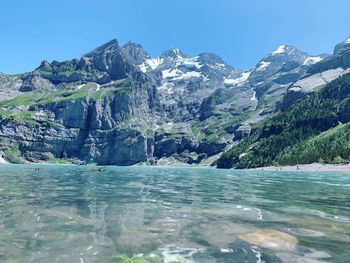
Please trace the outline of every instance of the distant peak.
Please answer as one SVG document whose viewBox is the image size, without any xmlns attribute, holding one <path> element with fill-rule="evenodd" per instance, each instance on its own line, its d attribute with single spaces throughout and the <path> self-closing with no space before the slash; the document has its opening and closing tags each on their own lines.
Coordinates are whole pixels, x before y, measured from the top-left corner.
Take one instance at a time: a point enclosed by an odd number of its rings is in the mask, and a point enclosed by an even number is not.
<svg viewBox="0 0 350 263">
<path fill-rule="evenodd" d="M 177 48 L 173 48 L 172 51 L 177 55 L 182 55 L 183 54 L 181 50 Z"/>
<path fill-rule="evenodd" d="M 141 44 L 136 43 L 129 41 L 121 48 L 121 51 L 128 60 L 134 64 L 139 65 L 143 63 L 146 59 L 150 59 L 150 57 L 148 53 L 146 52 Z"/>
<path fill-rule="evenodd" d="M 288 45 L 280 45 L 275 51 L 270 54 L 275 55 L 277 55 L 286 53 L 292 50 L 295 50 L 296 48 L 292 46 Z"/>
<path fill-rule="evenodd" d="M 350 35 L 349 37 L 345 39 L 345 40 L 341 42 L 336 45 L 334 50 L 334 54 L 339 54 L 343 52 L 343 50 L 345 50 L 349 48 L 350 44 Z"/>
<path fill-rule="evenodd" d="M 98 48 L 96 49 L 105 49 L 111 47 L 115 47 L 115 46 L 119 47 L 119 43 L 117 39 L 113 39 L 109 41 Z"/>
<path fill-rule="evenodd" d="M 281 45 L 273 52 L 271 53 L 274 55 L 284 53 L 286 50 L 286 46 L 285 45 Z"/>
<path fill-rule="evenodd" d="M 217 63 L 226 64 L 222 59 L 222 58 L 214 53 L 202 53 L 198 55 L 199 59 L 199 60 L 205 64 L 212 64 Z"/>
<path fill-rule="evenodd" d="M 125 44 L 124 44 L 122 48 L 128 48 L 132 47 L 137 48 L 143 48 L 141 44 L 130 41 L 129 41 Z"/>
<path fill-rule="evenodd" d="M 163 57 L 168 57 L 172 58 L 183 57 L 181 58 L 187 57 L 185 53 L 183 53 L 180 49 L 176 48 L 172 48 L 172 49 L 166 51 L 160 56 Z"/>
<path fill-rule="evenodd" d="M 95 49 L 84 56 L 88 56 L 97 53 L 105 52 L 110 51 L 114 51 L 119 50 L 119 43 L 117 39 L 113 39 L 108 42 Z"/>
</svg>

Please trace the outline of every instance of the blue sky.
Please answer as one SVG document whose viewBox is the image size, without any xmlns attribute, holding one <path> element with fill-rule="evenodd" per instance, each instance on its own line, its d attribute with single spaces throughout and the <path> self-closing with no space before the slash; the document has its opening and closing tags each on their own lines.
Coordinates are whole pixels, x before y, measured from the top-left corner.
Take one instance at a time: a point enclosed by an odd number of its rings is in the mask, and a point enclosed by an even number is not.
<svg viewBox="0 0 350 263">
<path fill-rule="evenodd" d="M 65 60 L 75 58 L 116 37 L 122 44 L 130 40 L 141 43 L 152 56 L 157 56 L 165 50 L 173 47 L 177 47 L 192 56 L 202 52 L 213 52 L 219 55 L 229 64 L 245 69 L 254 66 L 260 58 L 282 44 L 291 44 L 312 54 L 332 52 L 334 45 L 350 35 L 350 0 L 58 0 L 13 0 L 1 2 L 0 31 L 0 72 L 15 73 L 30 71 L 39 65 L 41 60 Z"/>
</svg>

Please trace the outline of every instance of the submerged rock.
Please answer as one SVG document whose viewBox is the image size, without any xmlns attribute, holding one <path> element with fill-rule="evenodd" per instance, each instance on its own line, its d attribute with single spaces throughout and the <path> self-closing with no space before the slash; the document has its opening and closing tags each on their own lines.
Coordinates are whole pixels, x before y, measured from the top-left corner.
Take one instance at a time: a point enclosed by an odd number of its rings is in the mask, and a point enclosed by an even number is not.
<svg viewBox="0 0 350 263">
<path fill-rule="evenodd" d="M 118 256 L 113 258 L 112 261 L 114 263 L 159 263 L 163 262 L 163 260 L 162 256 L 154 254 L 149 254 L 151 255 L 144 257 L 142 254 L 131 257 L 129 257 L 125 255 Z"/>
<path fill-rule="evenodd" d="M 297 245 L 298 241 L 295 237 L 285 233 L 276 230 L 270 229 L 261 230 L 251 233 L 243 234 L 239 235 L 240 239 L 251 244 L 259 246 L 264 248 L 276 250 L 291 251 L 295 250 Z"/>
<path fill-rule="evenodd" d="M 194 230 L 198 235 L 199 238 L 212 246 L 219 248 L 224 248 L 229 247 L 229 245 L 237 240 L 237 235 L 251 231 L 251 228 L 241 225 L 233 223 L 226 221 L 220 221 L 213 223 L 204 223 L 199 225 L 194 228 Z"/>
</svg>

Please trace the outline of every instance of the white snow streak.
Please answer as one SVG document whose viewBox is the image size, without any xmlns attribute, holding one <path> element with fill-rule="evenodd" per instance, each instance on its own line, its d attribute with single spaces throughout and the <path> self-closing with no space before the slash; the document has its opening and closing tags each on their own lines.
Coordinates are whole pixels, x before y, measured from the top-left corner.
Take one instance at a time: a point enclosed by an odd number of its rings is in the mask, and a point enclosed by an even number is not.
<svg viewBox="0 0 350 263">
<path fill-rule="evenodd" d="M 142 72 L 146 73 L 149 69 L 152 70 L 153 70 L 157 68 L 164 62 L 163 58 L 157 57 L 158 58 L 148 59 L 144 62 L 144 63 L 139 66 Z"/>
<path fill-rule="evenodd" d="M 162 70 L 162 74 L 164 79 L 166 78 L 174 80 L 180 80 L 194 78 L 198 78 L 202 76 L 200 72 L 192 71 L 187 72 L 185 73 L 179 70 L 175 69 L 175 70 L 168 69 L 163 71 Z"/>
<path fill-rule="evenodd" d="M 250 70 L 249 72 L 244 72 L 239 76 L 241 77 L 235 78 L 228 78 L 230 79 L 224 78 L 224 82 L 225 84 L 234 85 L 240 84 L 246 81 L 250 75 L 251 74 Z"/>
<path fill-rule="evenodd" d="M 198 57 L 188 58 L 178 56 L 180 57 L 177 57 L 176 67 L 184 65 L 183 66 L 197 67 L 195 68 L 199 69 L 204 65 L 202 65 L 197 61 L 198 59 Z"/>
<path fill-rule="evenodd" d="M 169 58 L 175 63 L 175 67 L 183 66 L 188 67 L 194 67 L 198 69 L 199 69 L 203 66 L 198 62 L 198 56 L 193 58 L 183 57 L 178 49 L 174 49 L 175 54 L 177 55 L 176 58 Z M 160 67 L 164 64 L 165 60 L 165 59 L 161 57 L 157 57 L 157 58 L 148 59 L 143 63 L 139 66 L 142 72 L 146 73 L 146 72 L 154 70 Z"/>
<path fill-rule="evenodd" d="M 253 94 L 252 98 L 251 96 L 251 101 L 258 101 L 256 95 L 256 91 L 254 91 Z"/>
<path fill-rule="evenodd" d="M 259 71 L 263 71 L 268 68 L 268 66 L 272 63 L 270 62 L 261 61 L 259 65 L 260 65 L 258 69 L 256 70 Z"/>
<path fill-rule="evenodd" d="M 175 70 L 169 69 L 165 69 L 167 70 L 163 70 L 162 73 L 163 78 L 172 78 L 180 76 L 183 72 L 180 71 L 176 69 Z"/>
<path fill-rule="evenodd" d="M 198 78 L 202 76 L 200 72 L 190 71 L 192 72 L 188 72 L 181 75 L 173 79 L 174 80 L 179 80 L 193 78 Z"/>
<path fill-rule="evenodd" d="M 314 56 L 316 57 L 309 57 L 304 61 L 304 65 L 309 65 L 317 63 L 321 61 L 322 59 L 323 61 L 323 58 L 318 56 Z"/>
<path fill-rule="evenodd" d="M 85 84 L 84 84 L 77 86 L 76 90 L 78 90 L 82 88 Z"/>
<path fill-rule="evenodd" d="M 277 50 L 272 53 L 272 55 L 275 55 L 284 53 L 286 50 L 286 46 L 284 45 L 280 45 L 282 46 L 279 46 Z"/>
</svg>

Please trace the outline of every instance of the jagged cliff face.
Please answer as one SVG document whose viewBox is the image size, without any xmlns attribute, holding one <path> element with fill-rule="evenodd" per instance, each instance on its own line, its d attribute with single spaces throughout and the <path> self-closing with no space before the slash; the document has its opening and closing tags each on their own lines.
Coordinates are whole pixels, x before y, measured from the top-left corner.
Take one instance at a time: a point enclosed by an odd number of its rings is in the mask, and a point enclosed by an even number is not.
<svg viewBox="0 0 350 263">
<path fill-rule="evenodd" d="M 186 163 L 210 163 L 215 156 L 250 133 L 251 125 L 268 116 L 276 110 L 300 98 L 317 87 L 321 80 L 325 83 L 346 72 L 348 65 L 348 45 L 347 41 L 337 46 L 334 55 L 328 57 L 322 56 L 313 57 L 292 47 L 282 46 L 261 60 L 256 67 L 248 71 L 242 71 L 227 64 L 214 54 L 204 53 L 192 58 L 177 49 L 167 51 L 157 58 L 151 58 L 141 45 L 129 42 L 121 48 L 115 39 L 79 58 L 63 62 L 44 62 L 33 72 L 15 76 L 0 75 L 0 150 L 5 159 L 12 162 L 39 161 L 62 162 L 62 160 L 83 163 L 130 165 L 143 162 L 152 164 L 165 163 L 170 160 Z M 299 83 L 308 83 L 307 89 Z"/>
<path fill-rule="evenodd" d="M 88 163 L 111 164 L 121 164 L 128 165 L 140 162 L 146 162 L 153 156 L 151 138 L 145 137 L 145 131 L 155 125 L 156 119 L 155 112 L 159 113 L 158 107 L 156 84 L 152 78 L 142 72 L 124 57 L 117 41 L 112 41 L 85 55 L 79 60 L 74 60 L 61 63 L 57 62 L 43 62 L 38 69 L 28 74 L 10 79 L 5 83 L 15 83 L 17 98 L 2 103 L 1 135 L 3 151 L 6 158 L 6 153 L 15 153 L 17 159 L 23 158 L 30 161 L 47 160 L 58 158 L 71 159 Z M 7 86 L 3 86 L 4 92 L 8 90 Z"/>
</svg>

